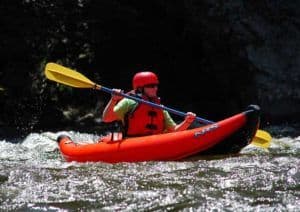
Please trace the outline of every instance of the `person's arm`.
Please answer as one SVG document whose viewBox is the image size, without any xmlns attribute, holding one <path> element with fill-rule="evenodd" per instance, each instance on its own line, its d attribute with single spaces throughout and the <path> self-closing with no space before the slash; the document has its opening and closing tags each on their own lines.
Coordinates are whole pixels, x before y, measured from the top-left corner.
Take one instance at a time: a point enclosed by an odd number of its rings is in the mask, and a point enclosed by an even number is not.
<svg viewBox="0 0 300 212">
<path fill-rule="evenodd" d="M 179 124 L 175 126 L 174 131 L 181 131 L 185 130 L 191 125 L 194 120 L 195 120 L 196 116 L 194 113 L 190 112 L 189 111 L 185 117 L 184 121 L 183 121 Z"/>
<path fill-rule="evenodd" d="M 194 113 L 190 112 L 188 112 L 184 120 L 180 124 L 176 125 L 176 124 L 171 117 L 168 112 L 165 111 L 165 122 L 166 130 L 169 132 L 179 131 L 186 130 L 191 124 L 194 120 L 195 120 L 196 116 Z"/>
<path fill-rule="evenodd" d="M 121 90 L 117 89 L 113 89 L 113 91 L 112 96 L 110 100 L 103 111 L 102 117 L 102 121 L 105 122 L 111 122 L 119 119 L 114 111 L 114 107 L 123 97 L 117 94 L 119 92 L 121 92 Z"/>
</svg>

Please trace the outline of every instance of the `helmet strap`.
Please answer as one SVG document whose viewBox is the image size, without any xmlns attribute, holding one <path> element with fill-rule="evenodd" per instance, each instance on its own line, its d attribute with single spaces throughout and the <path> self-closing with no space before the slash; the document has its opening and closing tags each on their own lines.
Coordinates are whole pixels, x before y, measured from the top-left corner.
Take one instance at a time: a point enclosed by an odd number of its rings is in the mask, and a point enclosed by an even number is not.
<svg viewBox="0 0 300 212">
<path fill-rule="evenodd" d="M 144 92 L 144 91 L 142 87 L 138 87 L 135 91 L 136 94 L 143 94 Z"/>
</svg>

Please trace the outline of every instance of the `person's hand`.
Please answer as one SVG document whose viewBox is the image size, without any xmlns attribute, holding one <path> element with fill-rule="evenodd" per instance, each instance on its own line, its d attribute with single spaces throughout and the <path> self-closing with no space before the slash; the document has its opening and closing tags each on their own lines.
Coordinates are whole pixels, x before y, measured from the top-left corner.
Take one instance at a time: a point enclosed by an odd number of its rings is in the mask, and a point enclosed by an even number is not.
<svg viewBox="0 0 300 212">
<path fill-rule="evenodd" d="M 192 123 L 195 119 L 196 118 L 196 114 L 191 112 L 187 112 L 185 117 L 185 121 L 188 123 Z"/>
<path fill-rule="evenodd" d="M 122 99 L 124 97 L 119 94 L 123 92 L 121 89 L 112 89 L 112 96 L 111 100 L 115 102 L 116 102 Z"/>
</svg>

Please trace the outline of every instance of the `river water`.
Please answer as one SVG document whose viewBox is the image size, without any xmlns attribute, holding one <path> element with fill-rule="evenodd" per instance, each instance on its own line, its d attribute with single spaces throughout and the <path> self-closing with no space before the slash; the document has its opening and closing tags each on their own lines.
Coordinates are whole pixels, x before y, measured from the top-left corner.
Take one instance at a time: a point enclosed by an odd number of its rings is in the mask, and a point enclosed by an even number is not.
<svg viewBox="0 0 300 212">
<path fill-rule="evenodd" d="M 55 139 L 60 132 L 31 133 L 25 139 L 0 141 L 0 211 L 113 211 L 267 211 L 300 211 L 300 138 L 299 134 L 295 136 L 295 129 L 291 128 L 291 137 L 286 127 L 274 127 L 267 130 L 274 133 L 271 145 L 268 151 L 249 145 L 238 155 L 196 157 L 189 160 L 173 162 L 151 162 L 110 164 L 102 163 L 87 163 L 65 162 L 59 152 Z M 69 135 L 76 140 L 91 140 L 96 139 L 96 135 L 75 132 L 69 131 Z"/>
</svg>

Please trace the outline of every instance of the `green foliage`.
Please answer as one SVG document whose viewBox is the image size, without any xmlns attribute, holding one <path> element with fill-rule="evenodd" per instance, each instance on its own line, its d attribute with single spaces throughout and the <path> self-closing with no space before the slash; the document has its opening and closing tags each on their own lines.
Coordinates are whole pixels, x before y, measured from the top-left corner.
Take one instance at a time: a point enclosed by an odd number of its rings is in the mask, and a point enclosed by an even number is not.
<svg viewBox="0 0 300 212">
<path fill-rule="evenodd" d="M 257 102 L 257 97 L 254 86 L 255 75 L 259 72 L 259 67 L 265 67 L 265 62 L 270 61 L 266 66 L 270 69 L 277 65 L 264 54 L 264 58 L 256 57 L 260 66 L 248 59 L 249 47 L 260 49 L 267 43 L 276 44 L 276 36 L 280 38 L 280 25 L 274 22 L 287 20 L 286 25 L 297 19 L 286 17 L 290 14 L 294 17 L 299 4 L 266 1 L 253 3 L 217 1 L 176 1 L 172 0 L 134 1 L 114 0 L 110 1 L 88 0 L 71 1 L 51 0 L 28 0 L 18 1 L 2 0 L 0 4 L 1 23 L 0 44 L 2 53 L 0 59 L 0 120 L 15 129 L 16 122 L 26 124 L 30 119 L 37 120 L 35 126 L 41 126 L 50 119 L 45 118 L 42 122 L 42 117 L 60 113 L 68 107 L 82 107 L 81 111 L 88 111 L 97 104 L 102 106 L 109 96 L 71 88 L 48 81 L 43 74 L 46 62 L 56 62 L 79 71 L 94 81 L 109 87 L 114 87 L 129 90 L 133 74 L 141 70 L 151 69 L 159 75 L 161 83 L 159 91 L 164 104 L 202 114 L 214 114 L 208 118 L 215 120 L 225 114 L 232 113 L 244 108 L 248 103 Z M 282 42 L 280 49 L 285 49 L 291 59 L 298 56 L 287 50 Z M 294 62 L 280 60 L 283 67 L 290 67 Z M 293 27 L 292 35 L 297 38 L 297 27 Z M 54 121 L 59 122 L 63 119 L 59 114 Z M 295 73 L 295 85 L 299 85 L 297 75 Z M 273 37 L 268 33 L 268 29 L 277 35 Z M 263 70 L 259 73 L 268 73 L 272 70 Z M 298 45 L 293 45 L 296 53 Z"/>
</svg>

